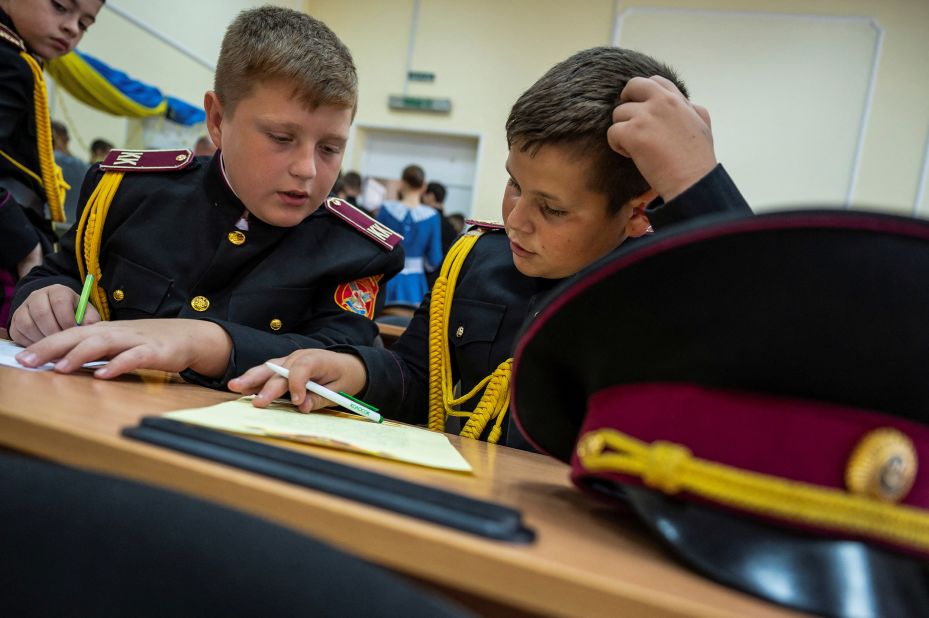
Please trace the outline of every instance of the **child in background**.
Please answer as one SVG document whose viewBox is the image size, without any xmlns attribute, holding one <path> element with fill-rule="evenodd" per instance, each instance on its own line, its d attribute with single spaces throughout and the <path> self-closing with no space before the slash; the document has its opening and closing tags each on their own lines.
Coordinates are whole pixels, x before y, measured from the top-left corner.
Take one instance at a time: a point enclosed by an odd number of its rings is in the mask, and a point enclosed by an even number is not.
<svg viewBox="0 0 929 618">
<path fill-rule="evenodd" d="M 97 139 L 93 140 L 90 146 L 90 163 L 98 163 L 102 162 L 114 147 L 114 145 L 108 141 L 98 137 Z"/>
<path fill-rule="evenodd" d="M 6 337 L 14 286 L 17 280 L 42 261 L 43 254 L 51 250 L 55 237 L 50 224 L 44 217 L 45 204 L 49 203 L 55 220 L 64 220 L 64 200 L 60 172 L 55 164 L 42 63 L 72 51 L 95 20 L 104 0 L 74 0 L 63 5 L 47 0 L 0 0 L 0 239 L 0 335 Z"/>
<path fill-rule="evenodd" d="M 436 210 L 420 202 L 426 188 L 424 171 L 420 166 L 410 165 L 402 171 L 399 201 L 384 201 L 377 213 L 377 220 L 404 237 L 402 242 L 406 257 L 403 269 L 399 275 L 387 285 L 385 304 L 399 303 L 418 306 L 429 289 L 426 274 L 438 268 L 443 258 L 441 238 L 440 215 Z"/>
<path fill-rule="evenodd" d="M 378 329 L 371 320 L 379 286 L 401 269 L 403 259 L 398 237 L 341 200 L 326 200 L 339 171 L 357 101 L 357 73 L 348 49 L 325 24 L 297 11 L 268 6 L 242 12 L 226 31 L 217 65 L 214 90 L 205 93 L 206 126 L 219 151 L 210 159 L 193 157 L 190 151 L 112 151 L 98 168 L 87 175 L 82 191 L 82 220 L 62 238 L 62 248 L 18 285 L 10 332 L 15 342 L 30 346 L 17 357 L 26 367 L 56 359 L 57 371 L 69 372 L 94 359 L 111 359 L 95 376 L 108 379 L 139 367 L 181 372 L 190 381 L 217 388 L 255 363 L 302 348 L 373 344 Z M 96 289 L 83 326 L 75 329 L 74 311 L 86 272 L 94 275 Z"/>
</svg>

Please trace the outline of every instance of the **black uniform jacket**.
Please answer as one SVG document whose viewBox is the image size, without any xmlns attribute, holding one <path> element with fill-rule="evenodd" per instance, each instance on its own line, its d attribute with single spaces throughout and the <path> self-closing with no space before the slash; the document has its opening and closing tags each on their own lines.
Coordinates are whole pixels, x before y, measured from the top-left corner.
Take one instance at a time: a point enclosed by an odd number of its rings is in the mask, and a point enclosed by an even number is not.
<svg viewBox="0 0 929 618">
<path fill-rule="evenodd" d="M 34 79 L 30 69 L 16 45 L 0 36 L 0 149 L 35 173 L 39 173 L 34 102 Z M 4 179 L 13 178 L 44 198 L 44 192 L 37 182 L 0 155 L 0 251 L 0 268 L 12 268 L 44 238 L 35 227 L 42 222 L 28 215 L 14 198 L 4 188 Z M 4 11 L 0 10 L 0 23 L 15 32 L 11 19 Z"/>
<path fill-rule="evenodd" d="M 106 291 L 113 320 L 178 317 L 210 320 L 225 328 L 235 345 L 224 377 L 215 381 L 186 371 L 184 378 L 208 386 L 219 387 L 251 367 L 302 348 L 326 347 L 338 344 L 372 345 L 378 332 L 371 319 L 377 287 L 401 270 L 404 260 L 402 248 L 387 250 L 322 206 L 297 226 L 290 228 L 270 226 L 251 216 L 243 244 L 234 244 L 236 225 L 246 208 L 232 192 L 219 170 L 219 152 L 211 159 L 199 158 L 181 171 L 125 173 L 105 221 L 100 256 L 102 277 L 99 283 Z M 19 282 L 14 300 L 14 310 L 36 289 L 60 282 L 79 293 L 81 284 L 74 253 L 76 224 L 62 238 L 61 249 Z M 80 211 L 103 173 L 95 165 L 83 182 Z"/>
<path fill-rule="evenodd" d="M 514 266 L 507 235 L 502 230 L 485 233 L 473 247 L 461 269 L 450 314 L 448 338 L 454 381 L 460 381 L 460 392 L 465 393 L 513 354 L 516 337 L 522 324 L 546 298 L 546 293 L 562 281 L 525 277 Z M 425 424 L 428 418 L 428 319 L 430 298 L 428 294 L 415 314 L 408 328 L 390 350 L 370 348 L 355 348 L 351 351 L 361 357 L 368 371 L 368 387 L 361 397 L 381 409 L 388 417 L 415 424 Z M 724 169 L 719 166 L 682 194 L 666 204 L 659 199 L 648 206 L 647 213 L 655 229 L 709 214 L 738 211 L 750 214 L 751 210 Z M 533 450 L 509 418 L 499 443 L 528 450 Z M 476 397 L 463 408 L 473 409 L 480 397 Z M 463 426 L 466 419 L 455 419 L 449 421 Z M 493 422 L 485 430 L 485 438 Z"/>
<path fill-rule="evenodd" d="M 38 157 L 34 103 L 34 79 L 30 67 L 20 55 L 20 50 L 10 42 L 0 39 L 0 148 L 5 152 L 34 173 L 40 174 Z M 31 189 L 39 196 L 44 198 L 44 191 L 36 181 L 4 158 L 0 156 L 0 179 L 13 177 Z M 6 13 L 0 10 L 0 23 L 13 30 L 12 21 Z"/>
</svg>

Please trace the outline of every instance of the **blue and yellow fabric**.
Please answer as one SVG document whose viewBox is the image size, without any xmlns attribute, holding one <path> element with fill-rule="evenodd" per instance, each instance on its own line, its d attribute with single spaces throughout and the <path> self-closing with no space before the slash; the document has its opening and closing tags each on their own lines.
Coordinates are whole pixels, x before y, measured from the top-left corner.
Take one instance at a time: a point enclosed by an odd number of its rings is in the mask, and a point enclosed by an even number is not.
<svg viewBox="0 0 929 618">
<path fill-rule="evenodd" d="M 137 80 L 84 52 L 74 51 L 49 62 L 46 68 L 58 84 L 78 100 L 94 108 L 118 116 L 139 118 L 153 116 L 163 116 L 182 125 L 193 125 L 205 121 L 205 111 L 172 96 L 166 96 L 157 88 Z"/>
<path fill-rule="evenodd" d="M 165 114 L 167 103 L 165 98 L 159 89 L 130 78 L 129 76 L 82 52 L 74 51 L 47 63 L 47 69 L 58 84 L 73 96 L 87 105 L 114 115 L 129 117 L 145 117 Z"/>
</svg>

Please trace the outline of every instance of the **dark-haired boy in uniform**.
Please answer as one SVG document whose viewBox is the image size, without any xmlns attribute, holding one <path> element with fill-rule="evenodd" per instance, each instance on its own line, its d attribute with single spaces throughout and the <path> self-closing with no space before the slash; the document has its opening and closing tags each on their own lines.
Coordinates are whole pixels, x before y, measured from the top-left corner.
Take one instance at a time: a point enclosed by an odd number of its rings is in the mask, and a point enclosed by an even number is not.
<svg viewBox="0 0 929 618">
<path fill-rule="evenodd" d="M 326 25 L 307 15 L 274 6 L 241 12 L 226 32 L 216 70 L 215 89 L 204 96 L 209 134 L 219 149 L 212 159 L 195 159 L 190 151 L 113 151 L 84 181 L 80 222 L 62 239 L 62 249 L 19 283 L 10 333 L 15 341 L 31 346 L 17 356 L 28 367 L 58 358 L 55 369 L 66 373 L 93 359 L 111 359 L 96 375 L 107 379 L 139 367 L 183 372 L 186 379 L 217 388 L 255 363 L 302 348 L 372 344 L 378 331 L 371 319 L 378 288 L 403 266 L 400 238 L 341 200 L 325 200 L 338 174 L 356 104 L 357 74 L 349 50 Z M 86 272 L 95 275 L 94 306 L 87 309 L 86 325 L 75 329 L 74 311 Z"/>
<path fill-rule="evenodd" d="M 52 219 L 64 222 L 64 186 L 54 158 L 51 129 L 42 63 L 72 51 L 102 8 L 103 0 L 73 0 L 63 3 L 46 0 L 0 0 L 0 239 L 0 335 L 4 335 L 9 318 L 15 282 L 35 266 L 41 263 L 43 254 L 51 250 L 55 235 L 44 215 L 45 204 L 49 203 Z"/>
<path fill-rule="evenodd" d="M 254 405 L 263 406 L 287 390 L 304 411 L 326 404 L 303 388 L 307 379 L 328 382 L 331 388 L 358 395 L 400 420 L 445 430 L 448 416 L 457 417 L 454 430 L 466 436 L 529 449 L 518 430 L 504 422 L 509 399 L 509 376 L 515 337 L 540 300 L 558 283 L 614 251 L 624 240 L 645 234 L 651 224 L 657 228 L 717 211 L 751 211 L 715 157 L 707 112 L 686 100 L 684 87 L 669 68 L 647 56 L 629 50 L 602 47 L 583 51 L 556 65 L 517 100 L 507 122 L 509 180 L 503 196 L 503 225 L 480 225 L 461 237 L 444 261 L 440 277 L 401 338 L 388 350 L 361 347 L 343 351 L 303 350 L 277 361 L 291 370 L 289 382 L 258 366 L 228 385 L 241 393 L 259 392 Z"/>
</svg>

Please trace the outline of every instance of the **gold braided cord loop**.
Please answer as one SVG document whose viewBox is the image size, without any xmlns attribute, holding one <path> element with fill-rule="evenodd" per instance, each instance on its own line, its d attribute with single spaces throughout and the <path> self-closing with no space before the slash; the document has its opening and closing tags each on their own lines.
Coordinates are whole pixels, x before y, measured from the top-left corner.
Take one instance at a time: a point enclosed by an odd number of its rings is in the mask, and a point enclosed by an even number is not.
<svg viewBox="0 0 929 618">
<path fill-rule="evenodd" d="M 40 183 L 45 193 L 52 220 L 58 222 L 65 221 L 64 205 L 66 192 L 70 187 L 63 179 L 61 168 L 55 163 L 50 120 L 45 82 L 42 68 L 34 58 L 26 52 L 20 52 L 20 56 L 24 58 L 33 73 L 34 83 L 34 102 L 38 156 L 41 179 Z"/>
<path fill-rule="evenodd" d="M 580 464 L 589 472 L 616 472 L 641 478 L 646 486 L 671 494 L 683 491 L 741 511 L 815 527 L 877 539 L 925 552 L 929 550 L 929 512 L 915 507 L 884 502 L 829 487 L 823 487 L 741 469 L 694 457 L 686 446 L 660 441 L 649 444 L 612 429 L 591 431 L 582 437 L 577 448 Z"/>
<path fill-rule="evenodd" d="M 512 359 L 508 359 L 499 365 L 491 375 L 486 377 L 467 393 L 457 399 L 453 397 L 454 387 L 448 338 L 448 328 L 451 308 L 459 274 L 466 257 L 484 230 L 477 229 L 469 232 L 463 236 L 450 248 L 431 293 L 429 323 L 429 413 L 428 428 L 434 431 L 444 431 L 445 423 L 448 416 L 470 417 L 461 433 L 463 437 L 479 438 L 488 423 L 496 418 L 496 423 L 488 438 L 488 442 L 497 443 L 502 431 L 502 422 L 509 405 L 509 381 Z M 454 407 L 472 399 L 482 388 L 484 393 L 473 412 L 461 412 Z"/>
<path fill-rule="evenodd" d="M 109 320 L 110 315 L 105 290 L 99 285 L 102 276 L 99 260 L 100 247 L 102 242 L 103 228 L 108 210 L 125 172 L 107 172 L 103 176 L 88 199 L 77 227 L 75 241 L 75 255 L 80 277 L 83 280 L 88 272 L 94 275 L 93 288 L 90 299 L 103 320 Z"/>
<path fill-rule="evenodd" d="M 496 420 L 495 424 L 488 437 L 488 442 L 497 443 L 502 432 L 502 422 L 509 405 L 510 393 L 509 387 L 511 370 L 513 359 L 511 358 L 501 363 L 491 375 L 486 378 L 487 386 L 484 394 L 460 433 L 461 436 L 475 439 L 479 439 L 487 424 L 492 420 Z M 456 416 L 462 413 L 456 411 Z"/>
</svg>

